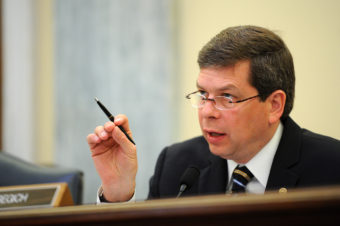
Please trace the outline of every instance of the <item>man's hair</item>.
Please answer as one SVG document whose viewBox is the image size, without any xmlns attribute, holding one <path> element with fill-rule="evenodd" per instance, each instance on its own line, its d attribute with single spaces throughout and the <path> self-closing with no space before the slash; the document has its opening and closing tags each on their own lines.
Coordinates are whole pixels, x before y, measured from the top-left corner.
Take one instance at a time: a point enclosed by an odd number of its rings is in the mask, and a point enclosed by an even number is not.
<svg viewBox="0 0 340 226">
<path fill-rule="evenodd" d="M 286 102 L 282 118 L 287 117 L 291 111 L 293 107 L 295 87 L 295 79 L 293 59 L 290 52 L 281 38 L 273 32 L 265 28 L 253 26 L 239 26 L 228 28 L 222 31 L 209 41 L 201 50 L 198 57 L 198 63 L 200 68 L 217 67 L 226 67 L 235 65 L 237 61 L 250 60 L 250 71 L 249 80 L 250 84 L 256 88 L 260 95 L 261 101 L 265 101 L 270 94 L 276 90 L 283 90 L 286 94 Z"/>
</svg>

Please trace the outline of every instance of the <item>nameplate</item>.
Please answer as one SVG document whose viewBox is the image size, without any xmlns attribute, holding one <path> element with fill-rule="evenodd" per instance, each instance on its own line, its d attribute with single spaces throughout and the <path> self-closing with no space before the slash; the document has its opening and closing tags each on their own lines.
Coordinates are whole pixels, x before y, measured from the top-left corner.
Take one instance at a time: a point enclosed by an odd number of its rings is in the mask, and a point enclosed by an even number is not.
<svg viewBox="0 0 340 226">
<path fill-rule="evenodd" d="M 55 183 L 51 184 L 44 184 L 28 185 L 20 186 L 0 187 L 0 210 L 6 210 L 24 208 L 32 208 L 51 207 L 69 205 L 73 204 L 72 198 L 66 183 Z"/>
</svg>

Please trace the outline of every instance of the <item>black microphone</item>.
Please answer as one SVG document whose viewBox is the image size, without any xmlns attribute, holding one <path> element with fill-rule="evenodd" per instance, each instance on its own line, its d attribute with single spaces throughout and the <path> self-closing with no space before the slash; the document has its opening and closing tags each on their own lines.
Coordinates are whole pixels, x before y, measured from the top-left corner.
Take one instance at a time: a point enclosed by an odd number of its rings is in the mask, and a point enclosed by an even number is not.
<svg viewBox="0 0 340 226">
<path fill-rule="evenodd" d="M 198 178 L 200 174 L 200 172 L 198 168 L 194 166 L 189 166 L 191 167 L 188 167 L 181 177 L 180 180 L 180 187 L 179 192 L 177 196 L 177 198 L 181 196 L 184 191 L 191 188 L 191 186 L 195 183 Z"/>
</svg>

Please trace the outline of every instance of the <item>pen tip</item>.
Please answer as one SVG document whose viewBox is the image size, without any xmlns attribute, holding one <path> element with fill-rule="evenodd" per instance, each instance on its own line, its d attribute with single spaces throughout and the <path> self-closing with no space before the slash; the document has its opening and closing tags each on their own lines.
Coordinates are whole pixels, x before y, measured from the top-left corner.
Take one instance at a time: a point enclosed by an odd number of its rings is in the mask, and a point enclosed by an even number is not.
<svg viewBox="0 0 340 226">
<path fill-rule="evenodd" d="M 99 101 L 97 97 L 94 98 L 97 103 Z"/>
</svg>

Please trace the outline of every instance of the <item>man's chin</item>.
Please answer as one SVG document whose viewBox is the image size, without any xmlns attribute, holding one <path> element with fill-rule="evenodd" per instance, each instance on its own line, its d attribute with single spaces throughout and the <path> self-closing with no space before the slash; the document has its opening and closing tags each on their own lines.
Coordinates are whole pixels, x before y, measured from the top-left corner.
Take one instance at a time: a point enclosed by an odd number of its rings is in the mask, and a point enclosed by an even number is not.
<svg viewBox="0 0 340 226">
<path fill-rule="evenodd" d="M 222 158 L 227 159 L 227 157 L 226 148 L 224 147 L 218 147 L 214 145 L 209 144 L 209 148 L 211 153 Z"/>
</svg>

